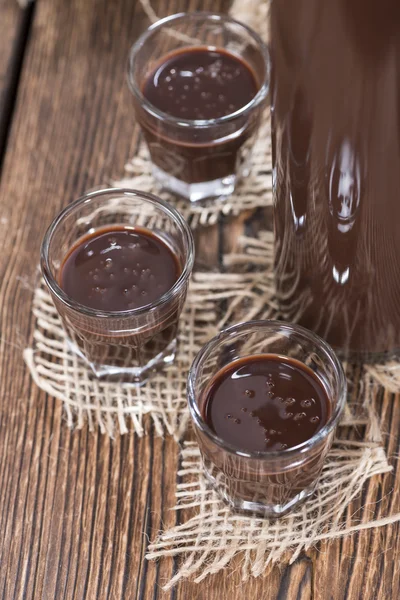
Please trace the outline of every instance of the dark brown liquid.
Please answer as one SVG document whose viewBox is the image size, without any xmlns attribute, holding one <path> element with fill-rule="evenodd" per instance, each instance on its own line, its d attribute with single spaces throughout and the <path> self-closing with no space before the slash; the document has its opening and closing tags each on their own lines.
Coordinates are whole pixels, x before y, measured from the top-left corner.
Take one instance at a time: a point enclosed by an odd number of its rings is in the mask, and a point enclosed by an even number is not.
<svg viewBox="0 0 400 600">
<path fill-rule="evenodd" d="M 210 49 L 206 47 L 195 47 L 176 51 L 165 56 L 144 82 L 142 92 L 149 102 L 162 111 L 171 116 L 184 119 L 214 119 L 231 114 L 248 104 L 256 95 L 260 86 L 254 73 L 248 64 L 233 54 L 221 49 Z M 178 129 L 165 122 L 150 117 L 139 109 L 138 116 L 149 147 L 153 163 L 163 171 L 186 183 L 200 183 L 220 179 L 237 173 L 250 151 L 245 145 L 246 140 L 254 134 L 259 122 L 259 112 L 244 115 L 229 124 L 211 129 L 194 127 Z"/>
<path fill-rule="evenodd" d="M 119 227 L 102 228 L 83 238 L 70 250 L 65 258 L 61 269 L 60 282 L 62 289 L 72 298 L 84 306 L 105 311 L 123 311 L 139 308 L 156 301 L 174 285 L 181 271 L 177 258 L 164 241 L 147 229 Z"/>
<path fill-rule="evenodd" d="M 260 355 L 243 358 L 235 361 L 223 369 L 217 374 L 209 387 L 203 409 L 205 420 L 218 437 L 239 449 L 250 451 L 282 450 L 296 446 L 310 439 L 326 422 L 330 414 L 330 402 L 321 383 L 310 369 L 296 360 L 274 355 Z"/>
<path fill-rule="evenodd" d="M 295 318 L 327 339 L 333 346 L 360 353 L 381 353 L 400 348 L 400 201 L 400 3 L 396 0 L 334 0 L 327 2 L 316 0 L 275 0 L 271 5 L 271 20 L 273 151 L 275 179 L 276 285 L 283 315 L 288 321 Z"/>
<path fill-rule="evenodd" d="M 182 50 L 167 56 L 148 78 L 143 86 L 143 94 L 152 105 L 171 116 L 189 120 L 206 119 L 216 119 L 232 113 L 248 104 L 256 95 L 258 88 L 253 72 L 243 61 L 232 54 L 223 50 L 212 50 L 207 48 L 196 47 Z"/>
<path fill-rule="evenodd" d="M 78 241 L 67 254 L 61 267 L 59 279 L 60 285 L 69 296 L 84 306 L 103 311 L 121 312 L 121 316 L 92 322 L 79 313 L 70 313 L 60 306 L 60 313 L 69 338 L 78 348 L 94 370 L 102 376 L 110 374 L 129 373 L 129 369 L 145 367 L 162 353 L 169 354 L 177 334 L 179 316 L 186 294 L 179 294 L 158 308 L 138 316 L 124 317 L 123 311 L 140 308 L 156 301 L 173 286 L 179 277 L 182 269 L 178 258 L 162 239 L 147 229 L 136 227 L 113 226 L 101 228 Z"/>
</svg>

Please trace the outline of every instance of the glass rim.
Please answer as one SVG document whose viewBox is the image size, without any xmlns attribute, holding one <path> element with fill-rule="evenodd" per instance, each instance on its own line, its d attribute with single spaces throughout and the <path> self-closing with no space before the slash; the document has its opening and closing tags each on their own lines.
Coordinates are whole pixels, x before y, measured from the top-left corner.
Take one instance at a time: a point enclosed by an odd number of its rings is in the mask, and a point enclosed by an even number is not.
<svg viewBox="0 0 400 600">
<path fill-rule="evenodd" d="M 70 309 L 84 314 L 89 317 L 100 318 L 126 318 L 143 314 L 155 310 L 169 301 L 178 294 L 185 283 L 190 276 L 194 265 L 194 239 L 189 226 L 181 214 L 167 202 L 150 193 L 128 188 L 120 188 L 116 187 L 90 191 L 84 194 L 64 208 L 53 220 L 47 229 L 41 245 L 40 256 L 40 264 L 43 277 L 51 292 Z M 111 194 L 139 198 L 162 208 L 165 214 L 172 218 L 179 227 L 184 236 L 186 245 L 188 249 L 186 260 L 181 273 L 174 285 L 155 301 L 137 308 L 120 311 L 107 311 L 88 307 L 76 301 L 63 290 L 53 275 L 49 257 L 50 246 L 59 225 L 79 207 L 89 203 L 94 199 Z"/>
<path fill-rule="evenodd" d="M 137 98 L 145 110 L 154 117 L 171 123 L 179 127 L 186 127 L 207 128 L 226 123 L 236 119 L 260 104 L 266 98 L 269 89 L 270 71 L 270 60 L 268 48 L 260 36 L 251 28 L 247 25 L 229 16 L 208 11 L 195 11 L 190 13 L 186 12 L 181 12 L 163 18 L 152 24 L 138 39 L 133 45 L 130 50 L 128 60 L 127 78 L 128 86 L 131 91 Z M 215 119 L 184 119 L 172 116 L 160 110 L 147 100 L 141 91 L 132 74 L 135 63 L 136 55 L 153 33 L 164 26 L 187 18 L 194 19 L 209 19 L 213 21 L 234 24 L 246 31 L 253 39 L 261 51 L 266 68 L 265 75 L 261 84 L 260 88 L 254 97 L 244 106 L 232 113 Z"/>
<path fill-rule="evenodd" d="M 235 324 L 224 329 L 206 343 L 196 355 L 189 371 L 187 385 L 188 404 L 191 417 L 197 427 L 215 443 L 223 449 L 237 456 L 268 461 L 277 458 L 285 458 L 308 451 L 315 446 L 329 434 L 337 424 L 344 408 L 347 394 L 347 383 L 343 367 L 337 356 L 329 344 L 316 334 L 299 325 L 276 320 L 252 320 Z M 204 359 L 221 341 L 237 334 L 250 333 L 254 328 L 275 330 L 282 329 L 288 332 L 299 334 L 311 342 L 321 347 L 334 368 L 337 375 L 339 389 L 338 394 L 338 401 L 325 425 L 315 433 L 312 437 L 298 445 L 282 450 L 260 451 L 248 451 L 240 449 L 224 440 L 212 430 L 203 418 L 196 400 L 195 387 L 199 366 Z"/>
</svg>

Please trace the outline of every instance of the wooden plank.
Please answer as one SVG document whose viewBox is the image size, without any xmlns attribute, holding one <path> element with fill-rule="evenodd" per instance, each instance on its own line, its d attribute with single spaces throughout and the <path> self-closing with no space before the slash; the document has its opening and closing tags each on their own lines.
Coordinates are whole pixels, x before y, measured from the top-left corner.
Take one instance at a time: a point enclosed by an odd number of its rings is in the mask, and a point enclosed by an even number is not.
<svg viewBox="0 0 400 600">
<path fill-rule="evenodd" d="M 44 0 L 37 5 L 29 49 L 24 65 L 1 186 L 1 247 L 2 253 L 0 287 L 1 324 L 0 363 L 1 374 L 0 435 L 0 598 L 101 598 L 134 597 L 139 587 L 143 553 L 146 541 L 141 531 L 147 514 L 146 502 L 152 477 L 151 451 L 152 437 L 142 441 L 128 435 L 115 441 L 85 431 L 72 433 L 66 428 L 60 403 L 40 392 L 32 383 L 22 361 L 21 353 L 32 332 L 30 305 L 40 242 L 46 226 L 60 208 L 87 188 L 122 174 L 124 163 L 135 147 L 134 124 L 130 96 L 125 83 L 125 70 L 128 48 L 148 21 L 131 0 L 125 2 Z M 173 464 L 175 446 L 171 446 L 169 453 Z"/>
<path fill-rule="evenodd" d="M 70 432 L 65 423 L 60 403 L 35 388 L 20 356 L 32 335 L 31 301 L 40 242 L 48 222 L 64 205 L 90 187 L 119 177 L 137 142 L 129 93 L 125 84 L 125 64 L 129 47 L 148 20 L 133 0 L 68 0 L 41 0 L 37 5 L 28 50 L 24 63 L 0 190 L 0 320 L 0 598 L 34 599 L 51 598 L 70 600 L 147 598 L 164 600 L 261 599 L 358 599 L 395 598 L 399 596 L 398 568 L 399 546 L 397 526 L 326 544 L 301 556 L 292 566 L 273 566 L 264 578 L 241 583 L 239 563 L 199 585 L 186 581 L 168 593 L 160 589 L 177 567 L 172 559 L 150 564 L 143 559 L 148 537 L 152 538 L 159 529 L 175 523 L 176 515 L 168 509 L 174 504 L 178 445 L 171 439 L 157 439 L 152 429 L 145 439 L 129 435 L 112 440 L 87 430 Z M 258 213 L 256 221 L 237 219 L 224 223 L 224 239 L 218 240 L 218 227 L 207 233 L 207 247 L 200 257 L 205 267 L 216 267 L 221 240 L 227 248 L 234 248 L 238 233 L 256 229 L 263 217 Z M 398 398 L 382 397 L 382 412 L 392 452 L 397 452 L 400 415 Z M 398 491 L 388 495 L 393 480 L 386 478 L 382 487 L 372 482 L 363 498 L 371 502 L 383 496 L 383 508 L 399 509 Z M 175 12 L 189 5 L 183 0 L 160 1 L 154 5 L 161 15 Z M 189 8 L 214 8 L 212 0 L 192 1 Z"/>
</svg>

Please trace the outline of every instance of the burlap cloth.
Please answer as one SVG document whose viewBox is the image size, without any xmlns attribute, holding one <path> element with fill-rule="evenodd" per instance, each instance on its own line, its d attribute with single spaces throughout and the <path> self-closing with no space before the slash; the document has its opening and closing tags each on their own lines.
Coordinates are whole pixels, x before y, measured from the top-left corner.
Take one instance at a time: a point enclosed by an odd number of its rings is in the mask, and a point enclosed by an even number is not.
<svg viewBox="0 0 400 600">
<path fill-rule="evenodd" d="M 239 516 L 220 501 L 203 476 L 198 449 L 191 437 L 185 391 L 187 372 L 195 354 L 205 342 L 227 324 L 255 318 L 279 317 L 272 276 L 273 250 L 273 232 L 264 231 L 256 238 L 238 240 L 238 253 L 224 256 L 224 273 L 194 273 L 181 321 L 177 362 L 142 386 L 101 382 L 92 377 L 80 359 L 69 351 L 59 317 L 43 284 L 39 283 L 34 293 L 32 308 L 35 320 L 33 344 L 24 350 L 24 358 L 37 385 L 51 395 L 61 400 L 65 408 L 68 425 L 80 428 L 87 422 L 91 430 L 97 428 L 111 436 L 125 433 L 132 429 L 139 435 L 145 434 L 147 424 L 153 422 L 158 435 L 171 434 L 179 441 L 184 436 L 176 496 L 179 524 L 160 535 L 149 547 L 147 558 L 151 559 L 177 555 L 181 557 L 178 570 L 166 587 L 172 587 L 180 578 L 193 577 L 197 581 L 226 567 L 236 554 L 242 553 L 242 579 L 262 574 L 268 564 L 283 558 L 294 561 L 299 552 L 320 540 L 332 538 L 400 520 L 400 514 L 388 515 L 376 521 L 367 510 L 361 522 L 349 511 L 367 479 L 392 471 L 385 452 L 375 405 L 380 385 L 391 392 L 400 391 L 400 363 L 395 360 L 384 364 L 355 367 L 345 365 L 349 384 L 349 398 L 337 438 L 329 455 L 316 493 L 300 508 L 290 515 L 274 522 L 259 518 Z M 163 192 L 164 197 L 173 201 L 188 219 L 193 227 L 215 223 L 221 213 L 230 215 L 272 202 L 270 138 L 268 115 L 255 148 L 252 172 L 232 197 L 225 202 L 194 206 L 172 199 Z M 119 184 L 160 193 L 150 174 L 150 166 L 145 147 L 141 143 L 137 155 L 126 165 L 126 176 Z M 233 2 L 233 14 L 255 26 L 266 27 L 261 33 L 266 37 L 268 0 Z M 148 2 L 144 2 L 148 13 L 155 19 Z"/>
<path fill-rule="evenodd" d="M 251 174 L 239 183 L 234 194 L 223 200 L 204 202 L 197 204 L 190 204 L 184 200 L 180 200 L 158 186 L 151 173 L 151 165 L 147 149 L 143 141 L 139 142 L 136 155 L 125 165 L 126 174 L 122 179 L 112 182 L 117 187 L 131 188 L 145 190 L 156 194 L 174 205 L 189 222 L 193 229 L 200 225 L 205 226 L 215 224 L 221 214 L 228 215 L 237 215 L 242 211 L 272 204 L 271 151 L 270 124 L 269 111 L 266 111 L 265 117 L 257 137 L 252 153 L 252 163 Z"/>
</svg>

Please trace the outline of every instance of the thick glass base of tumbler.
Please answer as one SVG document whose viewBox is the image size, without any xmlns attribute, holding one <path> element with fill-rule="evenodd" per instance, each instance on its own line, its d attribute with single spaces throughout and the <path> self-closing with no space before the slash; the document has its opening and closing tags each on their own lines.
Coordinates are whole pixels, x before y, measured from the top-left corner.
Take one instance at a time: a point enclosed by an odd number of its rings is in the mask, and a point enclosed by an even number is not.
<svg viewBox="0 0 400 600">
<path fill-rule="evenodd" d="M 182 181 L 175 177 L 169 174 L 153 164 L 152 171 L 154 177 L 162 187 L 188 200 L 193 203 L 211 198 L 222 198 L 231 195 L 234 191 L 238 175 L 232 174 L 222 178 L 204 182 L 196 183 L 189 183 Z"/>
<path fill-rule="evenodd" d="M 117 366 L 110 364 L 100 364 L 96 362 L 91 362 L 89 358 L 83 354 L 79 347 L 71 340 L 67 338 L 69 348 L 84 361 L 96 378 L 104 380 L 115 381 L 120 381 L 142 385 L 150 378 L 152 374 L 173 363 L 175 359 L 177 347 L 177 340 L 175 339 L 161 352 L 143 366 Z"/>
<path fill-rule="evenodd" d="M 262 499 L 262 493 L 260 492 L 257 499 L 251 500 L 245 499 L 238 494 L 231 493 L 233 486 L 224 473 L 213 468 L 209 470 L 203 461 L 203 466 L 206 477 L 222 500 L 228 504 L 233 509 L 240 512 L 257 514 L 265 518 L 277 518 L 283 516 L 292 511 L 314 493 L 316 487 L 317 481 L 315 481 L 309 486 L 290 498 L 286 497 L 282 502 L 277 503 Z"/>
</svg>

